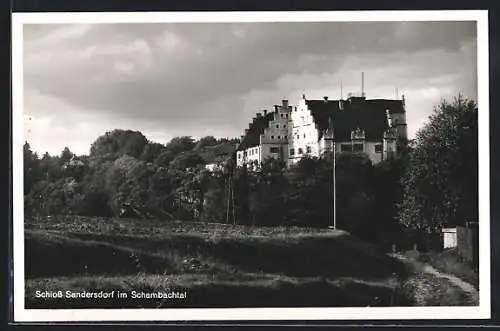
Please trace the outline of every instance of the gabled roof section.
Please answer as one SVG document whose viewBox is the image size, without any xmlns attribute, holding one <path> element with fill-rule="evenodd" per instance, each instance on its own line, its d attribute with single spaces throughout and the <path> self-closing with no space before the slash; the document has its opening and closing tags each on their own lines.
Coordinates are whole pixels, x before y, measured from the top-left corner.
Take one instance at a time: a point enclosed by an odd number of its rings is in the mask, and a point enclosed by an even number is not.
<svg viewBox="0 0 500 331">
<path fill-rule="evenodd" d="M 312 114 L 315 123 L 320 133 L 320 140 L 324 130 L 328 129 L 329 121 L 329 117 L 333 119 L 335 138 L 338 141 L 347 141 L 351 140 L 351 131 L 357 128 L 363 129 L 367 140 L 382 140 L 384 131 L 389 128 L 387 123 L 386 110 L 391 114 L 404 113 L 404 105 L 402 100 L 390 100 L 378 99 L 368 100 L 355 98 L 346 100 L 306 100 L 306 103 Z M 340 102 L 344 103 L 342 109 L 340 107 Z"/>
<path fill-rule="evenodd" d="M 263 116 L 254 118 L 248 129 L 248 131 L 243 138 L 240 145 L 239 144 L 238 150 L 243 150 L 260 145 L 260 135 L 263 134 L 265 129 L 269 127 L 269 122 L 274 120 L 274 113 L 270 112 Z"/>
</svg>

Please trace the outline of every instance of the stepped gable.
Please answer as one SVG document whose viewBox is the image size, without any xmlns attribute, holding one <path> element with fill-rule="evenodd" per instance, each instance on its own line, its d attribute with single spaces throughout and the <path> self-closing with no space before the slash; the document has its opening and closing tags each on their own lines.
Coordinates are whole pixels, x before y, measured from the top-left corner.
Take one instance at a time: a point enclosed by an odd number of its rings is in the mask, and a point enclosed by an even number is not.
<svg viewBox="0 0 500 331">
<path fill-rule="evenodd" d="M 265 129 L 269 127 L 269 122 L 274 120 L 274 113 L 270 112 L 262 116 L 254 118 L 254 119 L 250 125 L 248 130 L 242 140 L 240 146 L 239 144 L 238 150 L 243 150 L 260 145 L 260 135 L 263 134 Z"/>
<path fill-rule="evenodd" d="M 319 140 L 321 139 L 323 132 L 328 128 L 330 116 L 333 119 L 336 141 L 351 141 L 351 131 L 359 127 L 361 129 L 365 131 L 366 140 L 382 140 L 384 132 L 389 128 L 386 116 L 386 110 L 388 109 L 390 114 L 400 113 L 404 113 L 404 106 L 402 101 L 398 100 L 389 100 L 379 99 L 367 100 L 355 97 L 347 100 L 306 100 L 306 104 L 310 110 L 317 127 L 320 132 Z M 341 110 L 340 107 L 341 102 L 343 106 Z"/>
</svg>

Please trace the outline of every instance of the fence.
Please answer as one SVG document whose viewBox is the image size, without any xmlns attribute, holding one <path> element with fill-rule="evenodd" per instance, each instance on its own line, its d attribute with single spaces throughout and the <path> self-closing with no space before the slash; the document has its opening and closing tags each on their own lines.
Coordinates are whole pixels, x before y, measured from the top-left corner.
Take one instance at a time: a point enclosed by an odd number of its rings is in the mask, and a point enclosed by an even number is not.
<svg viewBox="0 0 500 331">
<path fill-rule="evenodd" d="M 479 254 L 479 244 L 478 227 L 477 223 L 468 223 L 464 226 L 457 226 L 457 249 L 458 253 L 462 258 L 470 263 L 476 267 L 478 266 Z"/>
</svg>

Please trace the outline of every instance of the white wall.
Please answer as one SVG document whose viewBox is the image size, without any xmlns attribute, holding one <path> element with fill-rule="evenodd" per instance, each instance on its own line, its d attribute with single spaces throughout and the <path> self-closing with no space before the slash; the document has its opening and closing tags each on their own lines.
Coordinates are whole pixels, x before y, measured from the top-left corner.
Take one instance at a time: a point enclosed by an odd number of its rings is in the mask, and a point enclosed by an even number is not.
<svg viewBox="0 0 500 331">
<path fill-rule="evenodd" d="M 237 156 L 236 158 L 237 166 L 243 166 L 245 161 L 245 155 L 246 149 L 245 151 L 241 150 L 242 151 L 237 151 Z"/>
<path fill-rule="evenodd" d="M 365 151 L 364 151 L 368 156 L 372 162 L 374 164 L 378 163 L 382 161 L 382 154 L 383 156 L 382 150 L 380 152 L 376 152 L 375 149 L 375 145 L 380 145 L 382 149 L 384 147 L 383 146 L 382 141 L 378 142 L 370 141 L 366 141 L 365 144 Z"/>
<path fill-rule="evenodd" d="M 442 230 L 443 234 L 443 248 L 450 248 L 457 247 L 457 237 L 456 228 L 446 228 Z"/>
<path fill-rule="evenodd" d="M 396 140 L 394 139 L 384 139 L 383 143 L 383 147 L 384 159 L 387 159 L 391 153 L 392 152 L 395 156 L 396 150 Z"/>
<path fill-rule="evenodd" d="M 395 114 L 391 114 L 392 123 L 393 127 L 397 128 L 399 138 L 407 138 L 407 132 L 406 117 L 406 113 L 399 113 Z"/>
<path fill-rule="evenodd" d="M 262 163 L 265 159 L 270 158 L 281 159 L 285 162 L 288 158 L 289 132 L 289 127 L 291 124 L 291 111 L 286 102 L 283 102 L 281 106 L 274 113 L 274 119 L 270 121 L 268 126 L 260 137 L 260 141 L 262 148 L 259 163 Z M 277 148 L 281 151 L 278 153 L 272 153 L 270 148 Z"/>
<path fill-rule="evenodd" d="M 318 131 L 310 111 L 307 106 L 305 100 L 301 99 L 296 107 L 292 112 L 292 122 L 289 131 L 290 138 L 289 153 L 292 148 L 294 151 L 294 155 L 289 155 L 289 164 L 295 163 L 306 155 L 318 157 L 320 154 L 320 145 L 318 142 Z M 308 147 L 310 148 L 310 152 L 308 154 Z M 299 148 L 302 152 L 302 154 L 299 153 Z"/>
</svg>

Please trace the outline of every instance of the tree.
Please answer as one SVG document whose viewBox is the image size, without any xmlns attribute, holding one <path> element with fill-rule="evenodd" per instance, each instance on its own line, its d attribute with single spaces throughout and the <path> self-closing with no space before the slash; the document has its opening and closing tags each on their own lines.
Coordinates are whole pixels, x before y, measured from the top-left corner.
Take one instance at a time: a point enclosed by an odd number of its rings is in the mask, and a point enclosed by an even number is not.
<svg viewBox="0 0 500 331">
<path fill-rule="evenodd" d="M 65 147 L 63 151 L 61 153 L 60 159 L 61 165 L 63 165 L 67 162 L 72 159 L 74 155 L 70 150 L 68 147 Z"/>
<path fill-rule="evenodd" d="M 182 136 L 180 137 L 175 137 L 168 142 L 166 146 L 166 149 L 174 153 L 174 155 L 177 155 L 183 152 L 189 151 L 193 149 L 195 147 L 195 143 L 192 137 L 188 136 Z"/>
<path fill-rule="evenodd" d="M 436 107 L 427 124 L 417 133 L 416 142 L 410 153 L 408 169 L 403 179 L 404 197 L 399 209 L 399 218 L 404 225 L 418 230 L 435 231 L 442 227 L 459 225 L 470 219 L 477 219 L 478 213 L 478 165 L 477 106 L 475 101 L 458 96 L 451 102 L 444 100 Z"/>
<path fill-rule="evenodd" d="M 198 150 L 204 147 L 210 146 L 214 146 L 220 143 L 212 136 L 207 136 L 200 139 L 199 139 L 194 148 L 194 150 Z"/>
<path fill-rule="evenodd" d="M 165 150 L 165 146 L 162 144 L 150 142 L 144 146 L 144 149 L 139 159 L 149 162 L 154 162 L 161 153 Z"/>
<path fill-rule="evenodd" d="M 200 156 L 197 154 L 193 152 L 186 152 L 179 154 L 169 165 L 169 166 L 179 170 L 184 170 L 188 168 L 192 168 L 205 164 L 205 160 Z"/>
<path fill-rule="evenodd" d="M 33 186 L 41 179 L 40 162 L 37 154 L 32 151 L 30 146 L 28 142 L 25 142 L 23 147 L 24 177 L 24 195 L 28 194 Z"/>
<path fill-rule="evenodd" d="M 148 144 L 148 140 L 142 133 L 137 131 L 116 129 L 112 131 L 108 132 L 101 136 L 91 145 L 90 154 L 92 157 L 100 159 L 113 160 L 124 154 L 127 154 L 136 158 L 140 158 L 146 145 Z"/>
</svg>

